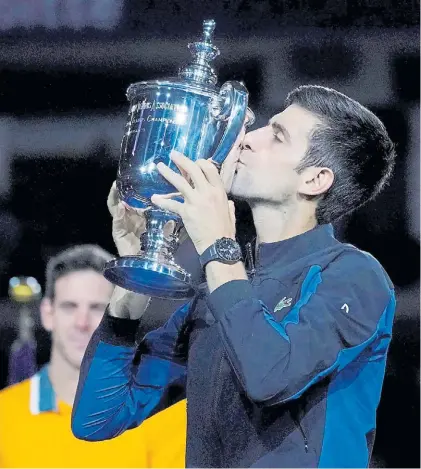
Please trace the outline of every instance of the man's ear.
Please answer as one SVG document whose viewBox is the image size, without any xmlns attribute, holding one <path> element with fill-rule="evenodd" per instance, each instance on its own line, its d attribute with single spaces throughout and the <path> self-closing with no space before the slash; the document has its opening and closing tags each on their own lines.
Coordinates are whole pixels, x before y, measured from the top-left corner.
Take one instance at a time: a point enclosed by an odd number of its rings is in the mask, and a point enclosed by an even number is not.
<svg viewBox="0 0 421 469">
<path fill-rule="evenodd" d="M 40 307 L 40 311 L 41 321 L 43 326 L 47 331 L 51 332 L 53 328 L 53 308 L 52 301 L 50 298 L 44 297 L 41 302 Z"/>
<path fill-rule="evenodd" d="M 301 176 L 301 183 L 298 192 L 303 195 L 309 197 L 314 197 L 319 196 L 325 193 L 329 190 L 332 185 L 334 181 L 334 176 L 333 172 L 330 168 L 322 167 L 308 167 L 302 171 Z"/>
</svg>

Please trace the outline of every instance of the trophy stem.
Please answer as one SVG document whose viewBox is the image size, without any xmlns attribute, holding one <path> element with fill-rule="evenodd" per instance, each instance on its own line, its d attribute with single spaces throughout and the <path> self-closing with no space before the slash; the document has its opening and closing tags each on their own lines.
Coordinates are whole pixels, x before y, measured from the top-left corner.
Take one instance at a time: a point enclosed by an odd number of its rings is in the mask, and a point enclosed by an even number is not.
<svg viewBox="0 0 421 469">
<path fill-rule="evenodd" d="M 174 259 L 174 255 L 179 243 L 178 235 L 182 226 L 181 220 L 175 214 L 155 208 L 151 208 L 145 211 L 146 222 L 146 231 L 141 237 L 141 251 L 138 255 L 121 257 L 108 262 L 104 271 L 104 276 L 113 283 L 134 292 L 158 298 L 189 299 L 195 294 L 195 289 L 192 284 L 190 274 L 177 264 Z"/>
<path fill-rule="evenodd" d="M 163 211 L 152 208 L 145 212 L 146 224 L 146 230 L 141 237 L 141 250 L 144 257 L 157 262 L 164 260 L 168 262 L 174 262 L 174 254 L 178 246 L 178 234 L 182 226 L 177 216 L 169 212 Z"/>
</svg>

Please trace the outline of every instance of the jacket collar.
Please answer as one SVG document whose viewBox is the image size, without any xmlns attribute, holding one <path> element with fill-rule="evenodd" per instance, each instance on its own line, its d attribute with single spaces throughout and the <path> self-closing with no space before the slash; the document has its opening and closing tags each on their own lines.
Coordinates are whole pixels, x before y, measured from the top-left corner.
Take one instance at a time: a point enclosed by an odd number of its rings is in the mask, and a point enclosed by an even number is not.
<svg viewBox="0 0 421 469">
<path fill-rule="evenodd" d="M 247 266 L 250 270 L 262 268 L 279 262 L 285 265 L 289 264 L 294 261 L 301 259 L 314 252 L 328 248 L 338 243 L 335 237 L 332 224 L 322 224 L 304 233 L 282 241 L 270 243 L 262 243 L 257 246 L 255 258 L 253 260 L 251 245 L 249 243 Z"/>
<path fill-rule="evenodd" d="M 54 412 L 58 410 L 56 396 L 51 383 L 48 372 L 48 365 L 43 366 L 30 380 L 30 400 L 29 405 L 31 414 L 36 415 L 46 412 Z"/>
</svg>

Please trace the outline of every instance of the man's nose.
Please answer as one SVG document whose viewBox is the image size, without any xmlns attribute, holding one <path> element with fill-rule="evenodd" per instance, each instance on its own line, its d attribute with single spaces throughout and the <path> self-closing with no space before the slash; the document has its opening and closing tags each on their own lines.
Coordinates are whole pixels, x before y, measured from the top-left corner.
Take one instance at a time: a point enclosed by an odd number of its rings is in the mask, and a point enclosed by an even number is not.
<svg viewBox="0 0 421 469">
<path fill-rule="evenodd" d="M 259 140 L 264 136 L 265 128 L 266 127 L 262 127 L 249 132 L 246 134 L 241 146 L 241 150 L 250 150 L 252 151 L 256 149 L 256 146 L 260 145 L 259 144 Z"/>
<path fill-rule="evenodd" d="M 90 316 L 88 311 L 84 310 L 78 310 L 75 316 L 75 325 L 78 329 L 83 330 L 85 330 L 89 328 L 90 322 Z"/>
<path fill-rule="evenodd" d="M 246 134 L 241 144 L 241 150 L 252 150 L 252 143 L 253 135 L 252 137 L 253 132 L 250 132 Z"/>
</svg>

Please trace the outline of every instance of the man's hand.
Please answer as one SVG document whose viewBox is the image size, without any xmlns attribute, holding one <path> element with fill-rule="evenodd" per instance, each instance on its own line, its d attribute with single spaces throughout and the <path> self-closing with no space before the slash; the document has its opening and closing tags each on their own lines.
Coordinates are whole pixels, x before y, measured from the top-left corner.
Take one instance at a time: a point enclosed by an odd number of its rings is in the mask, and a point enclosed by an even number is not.
<svg viewBox="0 0 421 469">
<path fill-rule="evenodd" d="M 107 201 L 107 205 L 112 218 L 112 234 L 119 256 L 135 255 L 139 254 L 141 248 L 140 243 L 140 238 L 146 229 L 146 225 L 145 210 L 137 210 L 126 205 L 119 198 L 115 182 L 114 182 L 109 193 Z M 109 311 L 112 316 L 130 319 L 138 319 L 145 313 L 150 301 L 150 297 L 125 290 L 122 287 L 116 286 L 109 304 Z M 180 241 L 185 239 L 185 230 L 180 235 Z M 170 194 L 164 197 L 169 197 L 174 196 L 174 194 Z"/>
<path fill-rule="evenodd" d="M 185 227 L 199 255 L 219 238 L 226 237 L 235 239 L 235 208 L 233 202 L 228 201 L 224 185 L 215 165 L 210 160 L 198 160 L 194 162 L 174 150 L 171 155 L 172 160 L 180 170 L 183 175 L 178 174 L 162 163 L 159 163 L 157 167 L 162 176 L 175 187 L 184 198 L 184 204 L 160 195 L 154 195 L 151 200 L 160 208 L 177 213 L 182 219 Z"/>
<path fill-rule="evenodd" d="M 114 182 L 109 193 L 107 201 L 107 205 L 112 218 L 112 236 L 118 252 L 119 256 L 134 255 L 139 254 L 140 248 L 140 237 L 146 228 L 146 221 L 143 211 L 133 209 L 124 204 L 119 198 L 115 182 Z M 139 295 L 116 286 L 110 301 L 109 308 L 110 315 L 121 318 L 134 319 L 139 319 L 146 310 L 150 300 L 150 297 L 143 295 Z"/>
<path fill-rule="evenodd" d="M 119 256 L 134 255 L 139 254 L 141 248 L 140 241 L 140 237 L 146 230 L 146 218 L 144 209 L 135 209 L 127 205 L 119 199 L 116 183 L 114 182 L 109 193 L 107 201 L 107 205 L 112 218 L 112 236 L 118 252 Z M 186 232 L 182 229 L 179 235 L 180 243 L 186 239 Z M 167 237 L 172 229 L 171 222 L 164 229 L 164 233 Z M 179 194 L 169 194 L 162 197 L 170 198 Z"/>
<path fill-rule="evenodd" d="M 118 252 L 119 256 L 134 255 L 139 254 L 140 248 L 140 236 L 146 231 L 146 222 L 144 214 L 144 210 L 136 210 L 128 206 L 119 200 L 118 192 L 116 187 L 116 183 L 114 182 L 109 193 L 107 201 L 107 205 L 112 218 L 112 236 Z"/>
</svg>

